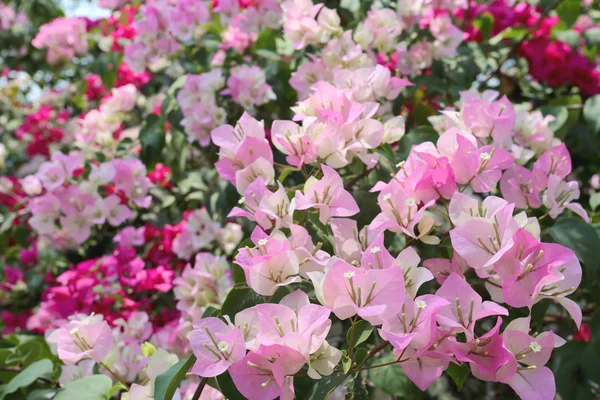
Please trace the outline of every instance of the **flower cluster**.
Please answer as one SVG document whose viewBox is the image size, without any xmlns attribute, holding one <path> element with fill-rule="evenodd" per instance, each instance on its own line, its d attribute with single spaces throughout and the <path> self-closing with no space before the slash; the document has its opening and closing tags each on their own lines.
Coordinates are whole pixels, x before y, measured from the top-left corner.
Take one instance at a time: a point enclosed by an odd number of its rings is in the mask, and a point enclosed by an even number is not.
<svg viewBox="0 0 600 400">
<path fill-rule="evenodd" d="M 226 110 L 217 105 L 217 92 L 224 86 L 225 82 L 220 69 L 216 69 L 200 75 L 190 75 L 186 76 L 184 85 L 177 95 L 177 100 L 184 117 L 181 123 L 184 128 L 190 142 L 197 141 L 202 146 L 207 146 L 210 142 L 210 132 L 217 127 L 223 124 L 226 119 Z"/>
<path fill-rule="evenodd" d="M 22 29 L 30 24 L 29 20 L 24 12 L 18 12 L 10 6 L 3 3 L 4 4 L 0 4 L 0 30 L 6 31 L 12 29 Z"/>
<path fill-rule="evenodd" d="M 40 49 L 47 49 L 47 54 L 46 59 L 49 64 L 54 64 L 71 61 L 77 55 L 82 55 L 87 53 L 88 49 L 87 32 L 87 28 L 85 20 L 80 18 L 68 18 L 58 18 L 47 24 L 42 26 L 38 34 L 32 42 L 33 46 Z"/>
<path fill-rule="evenodd" d="M 136 72 L 142 72 L 148 66 L 151 70 L 159 69 L 164 65 L 166 58 L 176 53 L 179 47 L 179 41 L 188 41 L 193 39 L 197 31 L 202 31 L 202 25 L 209 22 L 209 13 L 206 3 L 193 0 L 180 0 L 173 2 L 166 0 L 160 0 L 145 5 L 141 7 L 142 18 L 132 23 L 136 33 L 133 42 L 125 46 L 124 53 L 126 63 Z"/>
<path fill-rule="evenodd" d="M 96 313 L 112 324 L 120 318 L 129 318 L 138 311 L 150 312 L 156 306 L 142 293 L 168 293 L 172 287 L 175 274 L 168 266 L 145 268 L 145 263 L 132 249 L 118 248 L 111 255 L 96 259 L 86 260 L 73 266 L 55 279 L 44 293 L 40 308 L 27 322 L 28 329 L 40 332 L 56 327 L 73 315 Z M 158 326 L 170 321 L 169 317 L 156 315 L 152 320 Z M 170 319 L 178 318 L 176 312 Z"/>
<path fill-rule="evenodd" d="M 29 156 L 41 155 L 46 157 L 50 157 L 50 145 L 54 143 L 60 143 L 64 136 L 64 126 L 70 117 L 70 113 L 66 110 L 55 110 L 51 105 L 43 104 L 37 111 L 27 115 L 22 125 L 16 130 L 15 134 L 18 139 L 28 143 L 26 147 L 26 154 Z"/>
<path fill-rule="evenodd" d="M 102 151 L 107 155 L 114 155 L 118 144 L 121 139 L 126 136 L 121 129 L 123 120 L 127 117 L 127 113 L 135 107 L 136 103 L 137 90 L 134 84 L 130 84 L 112 89 L 112 93 L 102 99 L 102 103 L 98 109 L 91 110 L 81 117 L 78 122 L 81 126 L 75 135 L 76 145 L 86 152 L 91 153 L 95 151 Z"/>
<path fill-rule="evenodd" d="M 116 227 L 133 217 L 133 208 L 138 207 L 148 207 L 152 198 L 147 193 L 152 184 L 146 176 L 146 167 L 137 159 L 116 159 L 98 165 L 92 164 L 85 177 L 83 157 L 77 153 L 65 154 L 58 152 L 52 155 L 51 160 L 42 164 L 32 181 L 36 186 L 35 196 L 29 200 L 28 208 L 32 215 L 28 223 L 38 234 L 51 237 L 54 245 L 60 248 L 69 248 L 82 243 L 91 236 L 93 226 L 108 224 Z"/>
<path fill-rule="evenodd" d="M 571 171 L 570 155 L 563 144 L 552 147 L 554 137 L 543 134 L 547 124 L 534 113 L 526 114 L 518 126 L 516 109 L 505 97 L 496 101 L 496 94 L 464 93 L 460 111 L 448 110 L 432 120 L 441 132 L 437 144 L 426 142 L 414 146 L 389 183 L 379 182 L 373 187 L 381 212 L 359 232 L 356 221 L 348 219 L 361 211 L 336 169 L 351 162 L 343 156 L 321 157 L 313 144 L 336 133 L 335 125 L 364 134 L 340 140 L 354 150 L 357 144 L 372 143 L 372 149 L 381 145 L 385 129 L 379 120 L 361 120 L 368 105 L 354 102 L 352 86 L 342 93 L 324 82 L 313 85 L 314 94 L 295 108 L 297 119 L 305 119 L 302 129 L 290 121 L 274 121 L 271 139 L 295 167 L 323 162 L 291 200 L 281 182 L 274 193 L 268 187 L 274 179 L 273 157 L 262 124 L 245 114 L 235 127 L 223 126 L 212 132 L 213 142 L 221 147 L 218 171 L 245 196 L 229 216 L 245 217 L 259 224 L 251 236 L 254 246 L 240 249 L 234 261 L 243 269 L 247 285 L 260 295 L 272 298 L 280 290 L 310 279 L 319 305 L 313 304 L 300 289 L 290 293 L 277 304 L 260 304 L 230 316 L 227 323 L 212 317 L 195 322 L 189 339 L 198 361 L 191 371 L 208 378 L 229 371 L 238 390 L 249 399 L 293 398 L 293 376 L 307 363 L 309 376 L 315 379 L 331 374 L 343 355 L 324 340 L 331 324 L 330 311 L 340 320 L 350 320 L 353 330 L 358 317 L 379 328 L 379 335 L 391 345 L 405 373 L 423 391 L 452 363 L 467 364 L 478 379 L 509 384 L 523 399 L 554 398 L 551 372 L 545 365 L 553 348 L 565 342 L 550 332 L 529 336 L 529 319 L 515 320 L 500 333 L 502 318 L 510 313 L 501 303 L 517 308 L 529 307 L 548 297 L 564 306 L 579 327 L 582 310 L 569 297 L 581 282 L 582 269 L 573 251 L 560 245 L 540 242 L 539 219 L 526 215 L 543 204 L 553 219 L 568 208 L 587 219 L 585 211 L 573 201 L 579 197 L 578 182 L 565 180 Z M 454 254 L 449 259 L 435 258 L 422 261 L 413 247 L 407 247 L 394 258 L 386 248 L 385 231 L 436 246 L 449 238 Z M 323 227 L 330 225 L 336 245 L 333 255 L 321 250 L 322 242 L 315 245 L 306 229 L 295 222 L 294 213 L 316 212 Z M 484 283 L 491 301 L 484 301 L 465 279 L 471 270 Z M 441 286 L 435 293 L 418 295 L 422 284 L 435 278 Z M 528 153 L 522 164 L 539 154 L 531 170 L 518 164 L 514 154 Z M 301 131 L 321 122 L 328 126 L 311 137 Z M 499 186 L 503 197 L 485 196 Z M 496 323 L 478 322 L 496 316 Z M 378 158 L 366 165 L 374 168 Z M 324 154 L 335 155 L 331 147 Z"/>
<path fill-rule="evenodd" d="M 483 13 L 490 13 L 494 18 L 494 23 L 490 33 L 496 35 L 507 29 L 516 29 L 520 27 L 524 27 L 531 32 L 531 38 L 522 42 L 517 49 L 518 53 L 526 59 L 529 65 L 529 72 L 537 81 L 542 82 L 552 87 L 569 84 L 579 88 L 586 95 L 591 96 L 600 93 L 600 74 L 595 65 L 583 52 L 576 50 L 569 44 L 553 37 L 552 31 L 560 21 L 557 16 L 543 14 L 540 8 L 524 2 L 515 5 L 505 0 L 496 0 L 488 4 L 479 4 L 473 0 L 465 18 L 472 20 Z M 586 18 L 582 15 L 575 27 L 581 34 L 595 27 L 593 23 L 586 22 Z M 471 40 L 482 40 L 481 34 L 478 28 L 470 25 L 468 35 Z M 463 16 L 463 9 L 456 13 L 458 17 Z"/>
</svg>

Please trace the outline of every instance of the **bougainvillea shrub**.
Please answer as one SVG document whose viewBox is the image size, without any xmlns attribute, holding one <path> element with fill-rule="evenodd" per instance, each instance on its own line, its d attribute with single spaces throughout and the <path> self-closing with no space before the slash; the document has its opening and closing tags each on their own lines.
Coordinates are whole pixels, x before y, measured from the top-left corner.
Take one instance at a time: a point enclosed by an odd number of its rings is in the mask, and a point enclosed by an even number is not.
<svg viewBox="0 0 600 400">
<path fill-rule="evenodd" d="M 547 1 L 401 0 L 390 2 L 283 0 L 99 0 L 109 16 L 98 19 L 67 16 L 53 0 L 4 1 L 0 6 L 0 293 L 0 400 L 25 399 L 207 399 L 428 399 L 517 398 L 528 400 L 600 398 L 600 261 L 600 163 L 600 14 L 596 1 L 561 0 Z"/>
</svg>

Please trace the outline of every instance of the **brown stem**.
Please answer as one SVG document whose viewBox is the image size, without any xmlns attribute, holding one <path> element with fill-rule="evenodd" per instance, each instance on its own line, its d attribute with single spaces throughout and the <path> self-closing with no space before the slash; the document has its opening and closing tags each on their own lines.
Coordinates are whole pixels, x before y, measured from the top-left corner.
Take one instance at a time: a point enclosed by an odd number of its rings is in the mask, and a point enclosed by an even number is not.
<svg viewBox="0 0 600 400">
<path fill-rule="evenodd" d="M 192 400 L 198 400 L 200 397 L 205 386 L 207 382 L 208 378 L 204 377 L 200 380 L 200 382 L 196 390 L 193 395 Z"/>
</svg>

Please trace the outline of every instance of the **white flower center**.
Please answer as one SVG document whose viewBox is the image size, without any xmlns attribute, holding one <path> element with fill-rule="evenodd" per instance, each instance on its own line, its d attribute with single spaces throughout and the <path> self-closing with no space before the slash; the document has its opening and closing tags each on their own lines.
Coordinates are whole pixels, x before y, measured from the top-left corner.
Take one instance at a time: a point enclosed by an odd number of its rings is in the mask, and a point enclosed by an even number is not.
<svg viewBox="0 0 600 400">
<path fill-rule="evenodd" d="M 537 353 L 541 351 L 542 349 L 542 347 L 538 342 L 532 341 L 529 346 L 530 349 L 535 353 Z"/>
<path fill-rule="evenodd" d="M 415 199 L 411 198 L 408 198 L 405 202 L 408 206 L 412 206 L 416 204 L 416 203 Z"/>
<path fill-rule="evenodd" d="M 229 348 L 229 343 L 225 342 L 226 341 L 222 341 L 218 343 L 218 347 L 219 351 L 223 352 L 227 352 Z"/>
<path fill-rule="evenodd" d="M 258 242 L 258 244 L 259 246 L 263 246 L 267 244 L 268 243 L 268 239 L 261 239 Z"/>
<path fill-rule="evenodd" d="M 379 252 L 380 252 L 380 247 L 376 246 L 377 247 L 373 247 L 370 251 L 371 253 L 375 254 Z"/>
<path fill-rule="evenodd" d="M 486 161 L 490 159 L 491 158 L 491 154 L 490 154 L 486 152 L 482 152 L 480 155 L 480 157 L 481 159 Z"/>
<path fill-rule="evenodd" d="M 415 303 L 417 307 L 417 308 L 422 309 L 424 309 L 427 305 L 427 303 L 425 301 L 421 300 L 417 300 Z"/>
<path fill-rule="evenodd" d="M 242 197 L 238 200 L 238 204 L 243 205 L 241 204 L 245 204 L 246 201 L 244 197 Z"/>
<path fill-rule="evenodd" d="M 391 198 L 391 194 L 387 193 L 389 194 L 387 194 L 383 196 L 383 200 L 387 201 L 388 200 Z"/>
<path fill-rule="evenodd" d="M 353 271 L 348 271 L 343 274 L 344 277 L 349 279 L 355 276 L 356 273 Z"/>
</svg>

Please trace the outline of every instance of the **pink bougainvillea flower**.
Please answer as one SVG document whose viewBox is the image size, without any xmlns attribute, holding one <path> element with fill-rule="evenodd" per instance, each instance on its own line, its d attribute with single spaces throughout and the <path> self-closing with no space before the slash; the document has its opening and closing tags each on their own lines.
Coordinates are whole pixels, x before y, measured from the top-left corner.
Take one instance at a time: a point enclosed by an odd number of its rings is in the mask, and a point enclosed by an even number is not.
<svg viewBox="0 0 600 400">
<path fill-rule="evenodd" d="M 213 142 L 220 147 L 219 158 L 215 166 L 221 177 L 233 183 L 238 189 L 239 193 L 244 193 L 245 188 L 255 180 L 249 179 L 252 175 L 261 176 L 260 172 L 266 169 L 270 171 L 268 165 L 272 168 L 273 158 L 271 147 L 265 137 L 264 127 L 256 120 L 245 113 L 240 119 L 235 127 L 228 125 L 221 126 L 211 132 L 211 137 Z M 237 185 L 237 178 L 243 178 L 245 181 L 243 187 Z M 256 166 L 250 168 L 254 163 L 262 158 L 262 161 Z M 240 177 L 238 173 L 242 173 Z"/>
<path fill-rule="evenodd" d="M 381 269 L 390 268 L 395 265 L 395 260 L 385 247 L 384 242 L 384 235 L 382 232 L 365 250 L 360 260 L 360 264 L 363 268 L 372 269 Z"/>
<path fill-rule="evenodd" d="M 484 146 L 478 149 L 468 140 L 461 135 L 457 135 L 457 139 L 458 147 L 453 155 L 452 160 L 450 164 L 456 178 L 456 182 L 463 185 L 470 184 L 475 192 L 489 192 L 494 185 L 499 181 L 502 175 L 502 171 L 510 166 L 514 161 L 514 157 L 505 150 L 499 147 L 489 146 Z"/>
<path fill-rule="evenodd" d="M 59 358 L 67 365 L 73 365 L 83 359 L 90 358 L 96 362 L 100 362 L 107 356 L 111 349 L 113 344 L 113 336 L 111 328 L 101 315 L 91 315 L 78 319 L 74 319 L 53 332 L 48 337 L 48 343 L 56 343 Z"/>
<path fill-rule="evenodd" d="M 541 243 L 526 230 L 521 229 L 514 235 L 514 246 L 495 264 L 496 277 L 492 277 L 487 287 L 495 301 L 503 301 L 514 307 L 531 307 L 537 302 L 544 298 L 551 298 L 563 305 L 573 317 L 578 326 L 581 322 L 581 311 L 576 303 L 566 297 L 574 292 L 581 282 L 582 276 L 581 266 L 573 251 L 561 245 L 552 243 Z M 497 286 L 501 285 L 501 292 Z"/>
<path fill-rule="evenodd" d="M 299 371 L 306 362 L 306 358 L 300 353 L 293 349 L 286 346 L 279 345 L 261 346 L 255 351 L 251 351 L 243 358 L 232 365 L 229 369 L 233 382 L 240 393 L 250 400 L 273 400 L 279 397 L 283 400 L 290 400 L 294 399 L 293 375 Z"/>
<path fill-rule="evenodd" d="M 500 187 L 503 197 L 508 201 L 515 204 L 515 208 L 537 208 L 541 206 L 540 193 L 538 189 L 540 185 L 534 182 L 534 176 L 533 172 L 514 163 L 505 171 L 500 181 Z"/>
<path fill-rule="evenodd" d="M 473 331 L 477 320 L 490 316 L 497 315 L 508 315 L 508 310 L 491 301 L 483 301 L 480 295 L 472 289 L 470 285 L 460 276 L 453 272 L 445 281 L 435 294 L 451 302 L 449 306 L 442 309 L 437 312 L 437 318 L 440 325 L 453 329 L 464 332 L 468 340 L 472 339 L 474 335 Z"/>
<path fill-rule="evenodd" d="M 285 286 L 302 280 L 298 275 L 300 268 L 297 256 L 290 246 L 289 242 L 285 236 L 270 237 L 257 226 L 252 235 L 252 240 L 256 245 L 254 249 L 246 248 L 239 252 L 236 258 L 236 263 L 240 265 L 244 271 L 249 286 L 258 293 L 262 295 L 269 296 L 273 294 L 278 287 Z"/>
<path fill-rule="evenodd" d="M 459 343 L 454 340 L 453 349 L 457 360 L 469 363 L 472 370 L 494 376 L 500 367 L 510 362 L 511 358 L 511 354 L 504 346 L 502 337 L 499 333 L 500 326 L 502 321 L 499 316 L 497 322 L 494 328 L 484 335 L 476 339 L 472 339 L 466 343 Z"/>
<path fill-rule="evenodd" d="M 443 348 L 449 342 L 445 340 L 442 345 L 434 350 L 425 352 L 421 354 L 417 354 L 416 350 L 409 347 L 403 352 L 396 351 L 393 352 L 406 361 L 399 363 L 405 374 L 418 388 L 424 391 L 435 381 L 436 381 L 447 368 L 452 359 Z"/>
<path fill-rule="evenodd" d="M 368 225 L 364 227 L 359 231 L 355 220 L 343 218 L 335 218 L 330 221 L 331 227 L 336 244 L 335 249 L 335 254 L 339 257 L 350 263 L 354 261 L 360 262 L 363 253 L 370 244 L 377 238 L 383 229 L 373 229 Z"/>
<path fill-rule="evenodd" d="M 465 259 L 469 266 L 475 269 L 483 269 L 490 266 L 512 247 L 513 241 L 512 237 L 519 228 L 519 226 L 513 217 L 514 204 L 509 204 L 496 211 L 496 213 L 487 217 L 476 217 L 461 224 L 449 232 L 453 247 L 458 254 Z"/>
<path fill-rule="evenodd" d="M 443 284 L 448 277 L 453 273 L 455 273 L 462 277 L 469 268 L 465 260 L 455 252 L 451 260 L 443 258 L 435 258 L 426 260 L 423 262 L 423 266 L 430 270 L 439 285 Z"/>
<path fill-rule="evenodd" d="M 289 227 L 291 234 L 289 238 L 290 244 L 296 255 L 299 262 L 299 274 L 308 279 L 308 272 L 317 271 L 323 272 L 327 263 L 331 257 L 328 253 L 320 249 L 321 244 L 320 242 L 315 246 L 309 233 L 304 227 L 294 224 L 290 224 Z"/>
<path fill-rule="evenodd" d="M 336 260 L 326 273 L 322 285 L 324 304 L 332 310 L 338 318 L 345 319 L 358 315 L 373 324 L 379 324 L 383 322 L 384 315 L 395 315 L 402 305 L 399 296 L 405 293 L 404 286 L 403 274 L 400 268 L 374 269 L 366 269 L 354 267 L 342 260 Z"/>
<path fill-rule="evenodd" d="M 432 273 L 426 268 L 418 266 L 420 258 L 412 246 L 407 248 L 400 252 L 395 261 L 395 265 L 401 268 L 403 272 L 405 285 L 407 294 L 413 298 L 415 297 L 421 285 L 433 279 Z"/>
<path fill-rule="evenodd" d="M 291 305 L 299 308 L 295 309 L 283 304 L 260 304 L 255 307 L 259 318 L 260 326 L 256 339 L 263 345 L 280 344 L 293 348 L 306 356 L 318 350 L 328 333 L 331 323 L 329 316 L 331 311 L 325 307 L 314 304 L 307 304 L 308 298 L 303 292 L 297 291 L 285 297 L 300 297 L 300 300 L 289 298 L 281 301 L 286 301 Z"/>
<path fill-rule="evenodd" d="M 245 188 L 244 194 L 238 202 L 240 206 L 234 207 L 227 217 L 244 217 L 256 222 L 264 229 L 287 227 L 292 222 L 292 218 L 295 207 L 295 200 L 290 201 L 282 185 L 278 181 L 279 189 L 275 192 L 271 192 L 267 187 L 265 180 L 262 176 L 258 176 L 254 181 Z"/>
<path fill-rule="evenodd" d="M 540 189 L 541 190 L 547 187 L 547 178 L 552 174 L 564 179 L 571 173 L 572 167 L 570 154 L 565 144 L 563 143 L 550 149 L 543 153 L 534 164 L 533 170 L 534 178 Z"/>
<path fill-rule="evenodd" d="M 466 99 L 461 111 L 466 126 L 471 129 L 474 135 L 480 139 L 491 138 L 495 144 L 501 146 L 510 140 L 512 136 L 512 131 L 514 127 L 516 119 L 516 115 L 514 107 L 505 96 L 497 101 L 493 101 L 489 103 L 485 100 L 473 97 Z"/>
<path fill-rule="evenodd" d="M 547 190 L 543 196 L 543 203 L 549 210 L 549 215 L 555 219 L 563 212 L 565 208 L 572 211 L 589 223 L 589 216 L 583 207 L 578 203 L 572 203 L 573 200 L 577 200 L 580 196 L 579 185 L 578 181 L 572 181 L 568 182 L 563 180 L 560 176 L 552 174 L 548 177 L 547 184 Z"/>
<path fill-rule="evenodd" d="M 411 237 L 416 237 L 414 229 L 423 216 L 425 210 L 433 205 L 436 202 L 433 200 L 421 206 L 420 198 L 413 192 L 408 191 L 398 182 L 394 180 L 380 191 L 378 198 L 378 202 L 382 212 L 376 216 L 371 224 L 371 229 L 387 229 L 393 232 L 402 232 Z"/>
<path fill-rule="evenodd" d="M 319 180 L 310 177 L 304 185 L 304 193 L 297 191 L 295 196 L 296 206 L 297 210 L 305 210 L 311 208 L 316 208 L 320 211 L 319 219 L 322 224 L 326 224 L 330 217 L 347 217 L 357 214 L 359 210 L 357 203 L 349 192 L 345 190 L 342 179 L 336 171 L 329 166 L 323 165 L 322 168 L 323 174 L 323 178 Z"/>
<path fill-rule="evenodd" d="M 510 386 L 522 399 L 527 400 L 539 399 L 540 400 L 551 400 L 555 398 L 556 393 L 556 389 L 553 372 L 548 368 L 544 366 L 548 361 L 551 355 L 553 348 L 556 347 L 555 336 L 552 332 L 545 332 L 535 337 L 535 338 L 524 332 L 506 329 L 503 335 L 504 345 L 512 354 L 517 362 L 523 365 L 523 368 L 518 368 L 514 374 L 507 382 Z"/>
<path fill-rule="evenodd" d="M 194 324 L 193 329 L 188 336 L 192 350 L 197 358 L 196 362 L 192 368 L 192 372 L 204 377 L 215 377 L 226 371 L 231 365 L 245 356 L 246 349 L 246 345 L 242 331 L 238 328 L 232 328 L 217 318 L 212 317 L 205 318 Z"/>
<path fill-rule="evenodd" d="M 385 340 L 390 342 L 396 351 L 403 351 L 409 346 L 418 352 L 426 351 L 433 343 L 436 339 L 436 311 L 451 304 L 447 300 L 435 295 L 426 295 L 420 296 L 413 300 L 412 297 L 407 295 L 404 300 L 401 311 L 397 315 L 386 318 L 379 332 Z"/>
<path fill-rule="evenodd" d="M 286 160 L 289 164 L 298 168 L 306 164 L 312 164 L 317 158 L 317 150 L 311 138 L 306 133 L 307 127 L 301 126 L 291 121 L 281 121 L 277 120 L 272 123 L 271 134 L 273 139 L 273 143 L 279 151 L 287 155 Z"/>
</svg>

